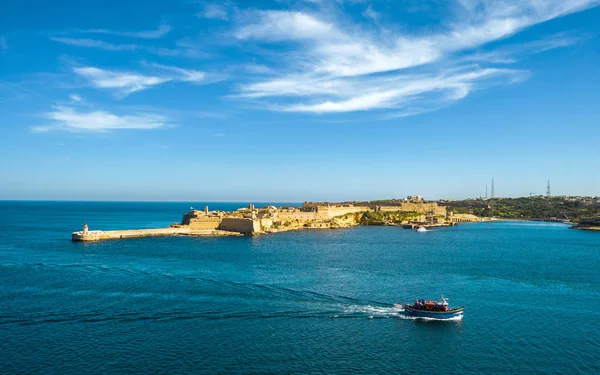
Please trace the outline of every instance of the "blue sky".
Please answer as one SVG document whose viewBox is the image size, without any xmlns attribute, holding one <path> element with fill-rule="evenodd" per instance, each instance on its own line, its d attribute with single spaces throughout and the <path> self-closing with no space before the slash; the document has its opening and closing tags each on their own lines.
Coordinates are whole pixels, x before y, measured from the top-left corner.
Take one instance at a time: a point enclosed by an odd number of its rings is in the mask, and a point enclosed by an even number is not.
<svg viewBox="0 0 600 375">
<path fill-rule="evenodd" d="M 545 193 L 546 181 L 551 179 L 553 194 L 600 195 L 600 0 L 508 0 L 390 1 L 326 0 L 211 2 L 193 1 L 111 1 L 6 1 L 0 7 L 0 199 L 279 201 L 376 199 L 418 194 L 430 199 L 478 197 L 494 177 L 497 196 L 520 196 Z"/>
</svg>

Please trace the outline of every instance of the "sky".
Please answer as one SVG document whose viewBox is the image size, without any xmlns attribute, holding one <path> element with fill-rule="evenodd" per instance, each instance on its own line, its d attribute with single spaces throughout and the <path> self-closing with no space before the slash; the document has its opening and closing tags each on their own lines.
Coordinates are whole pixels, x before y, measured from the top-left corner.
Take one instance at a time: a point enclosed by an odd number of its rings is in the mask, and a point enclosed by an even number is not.
<svg viewBox="0 0 600 375">
<path fill-rule="evenodd" d="M 0 9 L 0 200 L 276 201 L 280 202 L 366 200 L 422 195 L 427 199 L 458 199 L 482 196 L 494 177 L 496 196 L 525 196 L 545 193 L 548 179 L 554 195 L 600 195 L 600 0 L 393 0 L 165 1 L 53 1 L 3 0 Z"/>
</svg>

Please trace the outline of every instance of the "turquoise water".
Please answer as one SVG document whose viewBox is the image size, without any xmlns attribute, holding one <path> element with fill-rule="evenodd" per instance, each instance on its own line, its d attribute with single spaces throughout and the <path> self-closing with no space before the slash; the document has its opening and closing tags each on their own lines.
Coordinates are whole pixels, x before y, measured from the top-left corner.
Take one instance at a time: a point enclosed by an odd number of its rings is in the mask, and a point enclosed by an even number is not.
<svg viewBox="0 0 600 375">
<path fill-rule="evenodd" d="M 561 224 L 522 222 L 475 223 L 423 233 L 392 227 L 362 227 L 340 230 L 297 231 L 257 237 L 227 238 L 153 238 L 93 243 L 71 243 L 69 234 L 87 221 L 91 229 L 115 229 L 164 226 L 181 219 L 182 213 L 203 203 L 124 203 L 0 202 L 0 373 L 102 374 L 107 373 L 419 373 L 600 373 L 600 233 L 571 230 Z M 413 301 L 416 297 L 433 298 L 445 294 L 452 304 L 467 307 L 463 321 L 441 322 L 406 319 L 393 308 L 392 303 Z M 233 209 L 241 204 L 209 204 L 213 209 Z"/>
</svg>

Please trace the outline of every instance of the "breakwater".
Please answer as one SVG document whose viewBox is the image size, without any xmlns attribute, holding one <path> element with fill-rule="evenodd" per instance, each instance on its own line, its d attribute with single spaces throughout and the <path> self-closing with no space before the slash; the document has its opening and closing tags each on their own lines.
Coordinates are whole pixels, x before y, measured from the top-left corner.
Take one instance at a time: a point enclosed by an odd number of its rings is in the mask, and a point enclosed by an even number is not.
<svg viewBox="0 0 600 375">
<path fill-rule="evenodd" d="M 181 227 L 177 228 L 166 228 L 146 229 L 124 230 L 102 231 L 80 231 L 72 233 L 72 241 L 96 241 L 116 239 L 151 237 L 182 236 L 238 236 L 242 235 L 241 233 L 219 230 L 193 230 L 188 227 Z"/>
</svg>

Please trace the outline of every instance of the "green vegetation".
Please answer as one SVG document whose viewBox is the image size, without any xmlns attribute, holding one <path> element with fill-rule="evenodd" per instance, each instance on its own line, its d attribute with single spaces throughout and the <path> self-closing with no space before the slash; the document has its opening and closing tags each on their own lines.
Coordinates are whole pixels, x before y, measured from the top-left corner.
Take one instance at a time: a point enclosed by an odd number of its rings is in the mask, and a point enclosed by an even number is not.
<svg viewBox="0 0 600 375">
<path fill-rule="evenodd" d="M 448 210 L 457 213 L 470 213 L 482 217 L 493 217 L 513 219 L 549 219 L 553 218 L 563 220 L 569 219 L 576 220 L 583 217 L 590 217 L 600 214 L 600 207 L 597 203 L 597 198 L 576 198 L 554 197 L 549 198 L 537 196 L 535 197 L 507 198 L 497 198 L 485 200 L 481 199 L 470 199 L 459 201 L 453 201 L 446 204 Z"/>
<path fill-rule="evenodd" d="M 360 221 L 361 223 L 369 225 L 373 225 L 382 224 L 388 222 L 399 224 L 404 221 L 408 221 L 416 219 L 423 215 L 415 212 L 366 212 L 361 216 Z"/>
</svg>

